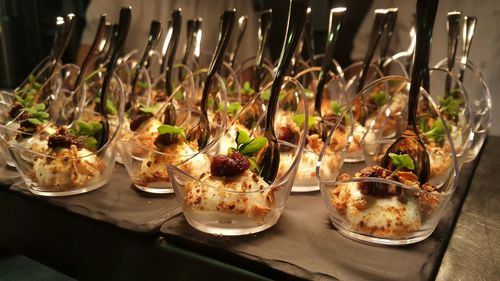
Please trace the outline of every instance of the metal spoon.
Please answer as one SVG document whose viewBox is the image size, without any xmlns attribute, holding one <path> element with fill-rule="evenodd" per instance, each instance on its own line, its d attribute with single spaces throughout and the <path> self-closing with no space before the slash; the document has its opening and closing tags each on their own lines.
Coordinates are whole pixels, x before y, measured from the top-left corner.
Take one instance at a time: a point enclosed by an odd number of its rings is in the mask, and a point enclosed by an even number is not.
<svg viewBox="0 0 500 281">
<path fill-rule="evenodd" d="M 99 142 L 99 149 L 108 142 L 109 123 L 106 110 L 107 93 L 116 67 L 116 63 L 126 40 L 130 26 L 131 18 L 131 7 L 122 7 L 120 10 L 119 22 L 117 28 L 113 33 L 113 40 L 115 43 L 111 52 L 110 59 L 106 67 L 106 73 L 104 78 L 100 95 L 99 111 L 104 120 L 101 122 L 103 126 L 103 130 L 100 137 Z"/>
<path fill-rule="evenodd" d="M 465 71 L 467 67 L 468 58 L 470 50 L 472 40 L 477 22 L 477 17 L 464 16 L 465 24 L 463 28 L 462 39 L 462 53 L 460 62 L 461 64 L 460 66 L 458 78 L 460 82 L 463 82 L 464 76 Z"/>
<path fill-rule="evenodd" d="M 171 36 L 165 53 L 164 62 L 166 59 L 165 85 L 165 89 L 167 97 L 171 97 L 173 94 L 172 76 L 173 68 L 173 64 L 179 40 L 182 23 L 182 17 L 180 8 L 171 12 Z M 170 125 L 175 125 L 176 121 L 176 111 L 175 107 L 171 101 L 166 106 L 164 115 L 164 119 L 163 123 Z"/>
<path fill-rule="evenodd" d="M 460 32 L 460 28 L 461 12 L 457 11 L 452 11 L 447 14 L 447 32 L 448 36 L 447 57 L 447 67 L 449 72 L 452 72 L 454 67 L 456 54 L 457 46 L 459 39 Z M 445 96 L 449 95 L 451 88 L 451 78 L 448 74 L 445 83 Z"/>
<path fill-rule="evenodd" d="M 131 84 L 132 88 L 129 94 L 129 100 L 128 98 L 127 108 L 134 106 L 136 98 L 135 92 L 137 84 L 141 70 L 144 66 L 150 56 L 150 52 L 154 49 L 161 35 L 162 29 L 161 22 L 154 19 L 151 23 L 146 47 L 141 58 L 140 62 L 135 66 L 133 79 Z"/>
<path fill-rule="evenodd" d="M 236 12 L 235 9 L 224 11 L 221 16 L 221 20 L 217 45 L 209 67 L 202 94 L 201 102 L 200 106 L 201 110 L 200 118 L 198 122 L 188 133 L 187 138 L 191 140 L 197 140 L 199 149 L 204 148 L 208 143 L 210 132 L 210 126 L 207 113 L 209 91 L 213 80 L 216 74 L 220 69 L 224 58 L 224 54 L 227 48 L 234 25 Z"/>
<path fill-rule="evenodd" d="M 242 41 L 244 34 L 246 30 L 248 20 L 248 16 L 244 15 L 245 16 L 241 16 L 238 20 L 237 36 L 236 40 L 231 49 L 233 50 L 229 52 L 229 64 L 234 68 L 235 57 L 236 57 L 238 51 Z"/>
<path fill-rule="evenodd" d="M 384 28 L 388 11 L 385 9 L 375 9 L 375 17 L 374 22 L 371 33 L 368 43 L 368 49 L 363 61 L 360 77 L 357 84 L 356 93 L 359 93 L 363 89 L 368 72 L 369 66 L 373 58 L 375 52 L 379 43 L 381 37 L 384 31 Z"/>
<path fill-rule="evenodd" d="M 389 169 L 393 169 L 392 160 L 388 153 L 403 154 L 409 154 L 413 160 L 415 165 L 414 172 L 421 183 L 426 183 L 430 175 L 430 163 L 427 151 L 418 134 L 418 130 L 416 125 L 418 101 L 422 79 L 425 72 L 428 72 L 428 65 L 427 65 L 433 28 L 438 5 L 438 0 L 417 0 L 417 39 L 416 43 L 414 65 L 412 71 L 412 77 L 409 94 L 407 127 L 405 131 L 388 149 L 381 162 L 381 166 Z"/>
<path fill-rule="evenodd" d="M 318 134 L 323 141 L 327 138 L 327 129 L 323 121 L 321 110 L 322 101 L 323 93 L 327 80 L 327 74 L 332 66 L 332 62 L 334 51 L 335 43 L 342 26 L 347 9 L 344 7 L 340 7 L 338 8 L 334 8 L 330 10 L 330 17 L 329 28 L 325 50 L 325 53 L 319 77 L 315 99 L 314 108 L 314 116 L 316 120 Z"/>
<path fill-rule="evenodd" d="M 265 123 L 264 134 L 268 141 L 260 158 L 258 159 L 260 170 L 259 174 L 267 183 L 271 184 L 276 177 L 278 171 L 280 160 L 279 144 L 274 129 L 274 123 L 280 91 L 288 68 L 295 53 L 306 18 L 307 8 L 307 1 L 291 1 L 288 18 L 287 33 L 283 46 L 277 69 L 276 76 L 271 87 L 271 93 L 267 108 Z"/>
<path fill-rule="evenodd" d="M 304 60 L 303 54 L 305 53 L 309 54 L 310 50 L 312 49 L 311 45 L 310 41 L 311 36 L 309 35 L 311 31 L 311 9 L 309 6 L 306 11 L 306 17 L 305 22 L 303 26 L 304 32 L 301 33 L 301 38 L 298 43 L 293 57 L 291 61 L 291 76 L 296 75 L 299 71 L 299 61 Z M 306 51 L 303 50 L 306 49 Z"/>
<path fill-rule="evenodd" d="M 389 47 L 394 31 L 395 25 L 397 20 L 398 12 L 398 8 L 388 8 L 387 11 L 386 21 L 384 29 L 384 34 L 380 44 L 381 44 L 380 62 L 379 67 L 382 71 L 384 68 L 384 64 L 386 60 Z"/>
<path fill-rule="evenodd" d="M 272 14 L 272 10 L 271 9 L 264 11 L 260 14 L 259 21 L 258 39 L 259 41 L 258 48 L 255 60 L 256 69 L 255 70 L 255 87 L 256 91 L 260 91 L 261 79 L 261 70 L 263 66 L 263 56 L 268 38 L 269 31 L 271 27 Z"/>
</svg>

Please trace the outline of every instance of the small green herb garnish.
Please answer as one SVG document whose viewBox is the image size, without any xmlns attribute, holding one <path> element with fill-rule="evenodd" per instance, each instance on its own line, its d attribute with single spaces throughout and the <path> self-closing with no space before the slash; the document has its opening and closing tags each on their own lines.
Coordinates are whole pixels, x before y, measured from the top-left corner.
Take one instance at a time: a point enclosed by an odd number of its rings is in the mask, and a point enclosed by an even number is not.
<svg viewBox="0 0 500 281">
<path fill-rule="evenodd" d="M 148 82 L 146 81 L 137 81 L 136 86 L 137 84 L 137 87 L 143 90 L 146 90 L 149 86 Z"/>
<path fill-rule="evenodd" d="M 425 131 L 424 134 L 426 136 L 430 139 L 434 140 L 434 142 L 439 143 L 441 143 L 444 139 L 445 135 L 445 131 L 444 126 L 440 119 L 437 119 L 433 124 L 430 130 L 429 131 Z"/>
<path fill-rule="evenodd" d="M 159 108 L 159 106 L 157 105 L 148 106 L 144 104 L 140 104 L 139 110 L 142 112 L 147 113 L 156 114 Z"/>
<path fill-rule="evenodd" d="M 305 114 L 297 114 L 292 117 L 292 119 L 296 124 L 298 127 L 302 128 L 304 124 L 305 120 Z M 314 117 L 312 116 L 308 116 L 308 129 L 309 129 L 314 125 L 315 121 Z"/>
<path fill-rule="evenodd" d="M 438 99 L 440 106 L 441 111 L 445 112 L 452 116 L 457 116 L 459 113 L 463 104 L 464 104 L 464 99 L 460 98 L 453 97 L 453 95 L 451 95 L 445 98 L 441 97 L 438 97 Z"/>
<path fill-rule="evenodd" d="M 49 113 L 45 112 L 45 106 L 42 102 L 42 104 L 35 104 L 35 105 L 31 107 L 23 108 L 22 111 L 29 113 L 30 117 L 26 120 L 33 124 L 37 125 L 41 125 L 45 123 L 49 117 Z"/>
<path fill-rule="evenodd" d="M 181 127 L 169 125 L 163 125 L 159 127 L 157 129 L 160 135 L 166 134 L 170 134 L 175 136 L 178 135 L 185 139 L 186 138 L 185 129 Z"/>
<path fill-rule="evenodd" d="M 331 101 L 330 105 L 332 113 L 337 116 L 341 116 L 346 109 L 347 108 L 343 105 L 342 105 L 336 101 Z"/>
<path fill-rule="evenodd" d="M 381 106 L 387 103 L 387 96 L 385 92 L 386 91 L 381 90 L 380 91 L 372 95 L 372 98 L 374 102 L 377 106 Z"/>
<path fill-rule="evenodd" d="M 271 93 L 271 92 L 269 89 L 264 91 L 260 94 L 260 99 L 264 101 L 269 101 Z M 286 95 L 286 93 L 282 91 L 283 92 L 280 92 L 279 98 L 278 98 L 280 102 Z"/>
<path fill-rule="evenodd" d="M 107 97 L 106 106 L 106 110 L 111 114 L 116 115 L 118 112 L 117 108 L 112 99 L 108 98 Z M 96 97 L 94 101 L 96 104 L 100 103 L 100 97 Z"/>
<path fill-rule="evenodd" d="M 394 153 L 389 153 L 389 157 L 391 158 L 392 162 L 392 163 L 396 168 L 395 172 L 398 171 L 405 169 L 413 171 L 414 169 L 415 171 L 415 167 L 413 159 L 408 155 L 410 154 L 403 154 L 399 155 Z"/>
<path fill-rule="evenodd" d="M 174 97 L 177 101 L 183 101 L 185 97 L 185 91 L 184 91 L 181 89 L 179 89 L 179 90 L 175 92 Z"/>
<path fill-rule="evenodd" d="M 256 92 L 255 91 L 251 86 L 249 82 L 250 81 L 246 81 L 241 89 L 240 93 L 246 95 L 252 95 Z"/>
<path fill-rule="evenodd" d="M 238 102 L 230 102 L 227 108 L 227 112 L 228 114 L 233 116 L 237 114 L 241 109 L 242 107 L 240 103 Z M 222 110 L 223 108 L 222 104 L 219 104 L 219 109 Z"/>
<path fill-rule="evenodd" d="M 70 129 L 70 132 L 74 135 L 83 139 L 84 145 L 86 149 L 92 150 L 96 150 L 98 145 L 97 139 L 102 130 L 102 124 L 97 122 L 90 122 L 90 123 L 83 121 L 78 120 Z"/>
<path fill-rule="evenodd" d="M 307 98 L 311 98 L 311 99 L 315 97 L 315 93 L 311 90 L 308 88 L 304 88 L 305 95 Z"/>
<path fill-rule="evenodd" d="M 249 134 L 242 130 L 238 130 L 235 140 L 237 146 L 236 148 L 232 147 L 228 149 L 228 155 L 235 151 L 237 151 L 248 158 L 252 170 L 257 171 L 259 170 L 258 164 L 255 155 L 257 153 L 265 146 L 267 145 L 267 138 L 260 136 L 252 139 Z"/>
</svg>

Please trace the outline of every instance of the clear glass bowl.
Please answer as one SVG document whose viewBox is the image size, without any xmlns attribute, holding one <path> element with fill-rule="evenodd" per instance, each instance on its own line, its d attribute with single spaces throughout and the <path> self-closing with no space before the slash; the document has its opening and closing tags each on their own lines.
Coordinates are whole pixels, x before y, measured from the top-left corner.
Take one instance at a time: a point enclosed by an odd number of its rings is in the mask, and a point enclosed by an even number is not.
<svg viewBox="0 0 500 281">
<path fill-rule="evenodd" d="M 221 77 L 216 75 L 216 83 L 212 83 L 209 99 L 209 106 L 207 112 L 211 128 L 208 145 L 199 151 L 196 140 L 190 140 L 182 141 L 160 148 L 154 144 L 154 140 L 158 136 L 157 127 L 162 125 L 161 117 L 165 114 L 160 110 L 157 115 L 142 124 L 147 127 L 137 129 L 130 137 L 119 142 L 119 149 L 122 160 L 132 181 L 137 188 L 146 192 L 158 194 L 174 193 L 166 167 L 168 165 L 175 165 L 195 176 L 199 176 L 210 163 L 205 151 L 217 150 L 219 141 L 226 127 L 226 118 L 227 100 L 224 82 Z M 188 132 L 199 122 L 201 114 L 198 108 L 184 106 L 176 101 L 174 95 L 165 102 L 174 101 L 176 105 L 176 113 L 178 117 L 175 125 L 184 128 Z M 186 79 L 193 81 L 193 76 L 189 71 Z M 189 100 L 193 93 L 189 93 L 185 100 Z M 206 73 L 202 71 L 195 74 L 198 76 Z"/>
<path fill-rule="evenodd" d="M 115 75 L 110 84 L 109 95 L 110 100 L 117 106 L 117 112 L 108 116 L 109 123 L 108 140 L 101 148 L 94 152 L 86 149 L 63 149 L 36 151 L 27 146 L 12 142 L 7 144 L 17 169 L 28 188 L 32 193 L 43 196 L 65 196 L 83 193 L 96 189 L 106 184 L 110 179 L 113 171 L 116 155 L 116 143 L 123 119 L 124 103 L 124 96 L 119 78 Z M 103 118 L 98 113 L 91 111 L 86 111 L 79 115 L 79 120 L 90 122 L 97 122 Z M 35 140 L 37 134 L 30 138 Z M 74 124 L 68 124 L 69 128 Z"/>
<path fill-rule="evenodd" d="M 438 224 L 444 209 L 456 187 L 458 179 L 458 162 L 455 149 L 448 128 L 444 126 L 441 143 L 425 143 L 430 160 L 431 167 L 429 182 L 419 185 L 415 182 L 416 176 L 403 168 L 401 172 L 386 171 L 378 167 L 389 146 L 400 137 L 406 128 L 406 105 L 408 98 L 409 79 L 396 76 L 388 76 L 373 82 L 360 93 L 360 97 L 373 94 L 382 84 L 394 87 L 400 90 L 387 97 L 387 103 L 371 111 L 372 121 L 367 122 L 367 130 L 362 139 L 364 162 L 351 162 L 343 161 L 337 170 L 331 168 L 324 160 L 324 151 L 320 156 L 317 173 L 323 199 L 328 209 L 330 221 L 341 234 L 359 241 L 388 245 L 401 245 L 419 242 L 430 236 Z M 447 124 L 435 103 L 425 90 L 421 89 L 421 97 L 419 103 L 419 111 L 423 107 L 443 124 Z M 349 144 L 344 149 L 337 151 L 340 160 L 347 156 Z M 392 112 L 390 108 L 396 109 L 394 103 L 402 104 L 397 111 Z M 353 142 L 353 128 L 347 142 Z M 425 138 L 421 132 L 420 137 Z"/>
<path fill-rule="evenodd" d="M 244 235 L 262 231 L 274 225 L 278 220 L 283 211 L 291 190 L 297 171 L 306 137 L 307 126 L 305 122 L 299 129 L 298 139 L 293 143 L 280 140 L 280 170 L 277 177 L 271 184 L 267 184 L 260 177 L 249 170 L 240 175 L 233 177 L 214 177 L 210 175 L 210 167 L 206 167 L 203 174 L 198 178 L 172 165 L 167 167 L 175 194 L 181 205 L 184 216 L 190 225 L 201 231 L 218 235 Z M 285 78 L 284 96 L 279 103 L 275 127 L 280 128 L 292 112 L 305 115 L 306 121 L 308 116 L 302 86 L 292 78 Z M 248 123 L 254 125 L 250 129 L 240 122 L 242 117 L 247 116 L 247 111 L 254 110 L 252 104 L 263 104 L 260 95 L 271 86 L 268 85 L 242 108 L 240 113 L 231 123 L 221 141 L 233 142 L 231 146 L 236 146 L 233 134 L 235 130 L 245 130 L 254 137 L 262 134 L 264 126 L 264 118 Z M 219 153 L 207 152 L 208 157 L 212 158 L 215 154 L 228 153 L 221 143 Z"/>
<path fill-rule="evenodd" d="M 320 153 L 324 143 L 318 134 L 314 134 L 311 130 L 314 126 L 309 127 L 309 135 L 307 138 L 298 171 L 293 186 L 292 192 L 307 192 L 319 190 L 319 186 L 316 176 L 316 164 Z M 348 98 L 345 93 L 342 79 L 330 72 L 327 72 L 327 83 L 324 88 L 321 111 L 327 130 L 335 126 L 344 112 L 350 110 L 348 103 Z M 313 67 L 298 73 L 295 77 L 305 88 L 305 94 L 307 101 L 309 115 L 312 116 L 314 112 L 314 106 L 319 74 L 321 71 L 321 67 Z M 338 159 L 334 159 L 334 154 L 330 160 L 332 165 L 336 165 Z M 338 139 L 339 144 L 347 139 L 342 140 Z M 345 131 L 344 136 L 349 135 Z M 340 139 L 343 136 L 335 136 Z M 332 143 L 332 146 L 340 145 Z M 332 142 L 337 140 L 331 139 Z M 328 154 L 331 154 L 329 149 Z"/>
<path fill-rule="evenodd" d="M 473 121 L 473 137 L 471 147 L 464 160 L 467 162 L 472 161 L 476 158 L 484 143 L 492 123 L 492 102 L 490 90 L 486 82 L 482 76 L 482 74 L 472 61 L 469 61 L 465 68 L 463 81 L 461 85 L 468 95 L 468 101 L 472 115 Z M 445 58 L 436 65 L 437 68 L 447 68 L 447 61 Z M 454 73 L 458 73 L 458 69 L 461 64 L 458 58 L 455 63 Z"/>
</svg>

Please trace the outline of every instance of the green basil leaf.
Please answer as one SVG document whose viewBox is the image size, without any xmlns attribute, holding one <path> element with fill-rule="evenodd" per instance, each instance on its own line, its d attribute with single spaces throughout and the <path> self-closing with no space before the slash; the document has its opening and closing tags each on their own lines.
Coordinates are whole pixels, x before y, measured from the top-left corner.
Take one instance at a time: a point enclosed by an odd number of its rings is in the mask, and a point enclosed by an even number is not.
<svg viewBox="0 0 500 281">
<path fill-rule="evenodd" d="M 35 125 L 42 125 L 43 123 L 43 122 L 36 118 L 29 118 L 26 120 Z"/>
<path fill-rule="evenodd" d="M 159 107 L 158 105 L 146 106 L 148 105 L 141 105 L 139 109 L 141 112 L 154 114 L 158 111 Z"/>
<path fill-rule="evenodd" d="M 333 114 L 338 115 L 336 116 L 341 116 L 342 114 L 346 109 L 346 107 L 342 105 L 338 102 L 336 101 L 331 101 L 330 106 Z"/>
<path fill-rule="evenodd" d="M 252 156 L 259 151 L 266 145 L 267 145 L 267 138 L 263 137 L 257 137 L 251 141 L 244 144 L 239 148 L 240 153 L 247 156 Z"/>
<path fill-rule="evenodd" d="M 162 135 L 165 134 L 180 135 L 184 138 L 186 138 L 185 131 L 185 129 L 184 128 L 170 125 L 163 125 L 157 128 L 158 132 Z"/>
<path fill-rule="evenodd" d="M 387 103 L 387 96 L 385 92 L 385 91 L 382 90 L 372 95 L 372 98 L 375 103 L 377 106 L 381 106 Z"/>
<path fill-rule="evenodd" d="M 235 141 L 236 141 L 237 147 L 239 147 L 242 145 L 251 141 L 249 134 L 242 130 L 238 130 Z"/>
<path fill-rule="evenodd" d="M 305 118 L 305 114 L 303 114 L 293 115 L 292 119 L 296 124 L 297 126 L 301 128 L 304 126 Z M 308 116 L 308 127 L 309 129 L 314 125 L 315 121 L 314 117 L 310 116 Z"/>
<path fill-rule="evenodd" d="M 90 149 L 88 150 L 95 151 L 97 148 L 97 140 L 93 137 L 86 137 L 84 140 L 84 144 L 85 148 Z"/>
<path fill-rule="evenodd" d="M 414 170 L 415 168 L 414 162 L 412 158 L 407 154 L 403 154 L 399 155 L 394 153 L 389 153 L 389 157 L 390 157 L 394 166 L 396 166 L 397 170 L 406 169 L 410 170 Z"/>
</svg>

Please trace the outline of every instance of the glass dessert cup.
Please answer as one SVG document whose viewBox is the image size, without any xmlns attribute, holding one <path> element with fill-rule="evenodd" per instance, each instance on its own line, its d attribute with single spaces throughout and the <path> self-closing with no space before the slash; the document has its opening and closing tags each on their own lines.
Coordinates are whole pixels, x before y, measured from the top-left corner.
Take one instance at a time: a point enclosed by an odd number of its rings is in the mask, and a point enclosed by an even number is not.
<svg viewBox="0 0 500 281">
<path fill-rule="evenodd" d="M 208 145 L 200 150 L 196 139 L 178 138 L 176 142 L 166 145 L 158 144 L 159 133 L 158 128 L 163 124 L 161 120 L 164 113 L 160 112 L 149 121 L 142 123 L 149 128 L 138 128 L 128 140 L 120 140 L 119 149 L 122 160 L 135 187 L 145 192 L 157 194 L 166 194 L 174 192 L 171 185 L 169 175 L 166 169 L 167 165 L 173 165 L 195 176 L 199 176 L 209 164 L 209 160 L 206 154 L 207 151 L 217 150 L 220 138 L 226 127 L 226 117 L 227 101 L 224 83 L 221 77 L 216 75 L 217 84 L 212 82 L 207 113 L 211 127 L 209 136 Z M 184 129 L 186 134 L 199 122 L 201 115 L 200 111 L 194 107 L 188 107 L 176 104 L 176 126 Z M 174 101 L 176 95 L 172 95 L 166 102 Z M 193 80 L 192 74 L 188 74 L 188 79 Z M 188 96 L 193 95 L 189 92 Z"/>
<path fill-rule="evenodd" d="M 59 147 L 55 148 L 49 148 L 42 152 L 37 151 L 16 143 L 9 143 L 8 147 L 17 169 L 28 189 L 34 194 L 42 196 L 65 196 L 79 194 L 91 191 L 103 186 L 109 181 L 112 175 L 116 156 L 116 144 L 123 118 L 124 102 L 124 96 L 119 79 L 115 75 L 110 84 L 109 98 L 117 107 L 117 112 L 113 114 L 108 114 L 109 130 L 100 131 L 107 133 L 108 137 L 104 144 L 94 151 L 85 146 L 79 147 L 73 144 L 66 148 Z M 98 122 L 104 119 L 99 113 L 88 111 L 81 114 L 78 121 L 85 122 Z M 76 121 L 63 127 L 68 131 L 76 127 Z"/>
<path fill-rule="evenodd" d="M 492 103 L 490 90 L 479 69 L 475 66 L 473 62 L 469 61 L 466 66 L 464 73 L 464 79 L 460 86 L 467 92 L 468 102 L 473 120 L 473 136 L 471 148 L 463 161 L 468 162 L 473 161 L 477 156 L 481 149 L 487 136 L 490 127 L 492 123 Z M 439 68 L 447 68 L 447 61 L 445 58 L 434 67 Z M 456 59 L 454 73 L 458 73 L 458 69 L 461 64 L 459 59 Z"/>
<path fill-rule="evenodd" d="M 316 164 L 324 143 L 316 129 L 317 124 L 312 124 L 309 128 L 306 142 L 299 167 L 292 190 L 292 192 L 307 192 L 320 190 L 316 176 Z M 348 99 L 344 91 L 343 82 L 339 77 L 334 75 L 332 72 L 328 72 L 322 98 L 321 111 L 326 130 L 329 130 L 335 126 L 344 112 L 349 112 Z M 311 121 L 318 122 L 317 117 L 313 117 L 314 111 L 315 98 L 317 90 L 318 77 L 321 70 L 321 67 L 313 67 L 298 73 L 295 77 L 305 88 L 305 96 L 307 100 L 308 110 Z M 335 159 L 330 159 L 332 165 L 337 165 Z M 346 137 L 348 132 L 344 132 Z M 331 154 L 329 149 L 328 154 Z"/>
<path fill-rule="evenodd" d="M 43 68 L 38 71 L 40 76 L 36 77 L 31 77 L 23 83 L 24 86 L 17 89 L 13 93 L 3 91 L 0 95 L 0 125 L 0 138 L 3 143 L 0 147 L 0 154 L 9 167 L 14 167 L 15 164 L 7 150 L 7 143 L 13 141 L 20 133 L 21 125 L 33 115 L 27 111 L 36 105 L 43 106 L 43 111 L 49 113 L 47 123 L 52 124 L 56 121 L 58 114 L 55 108 L 64 97 L 61 93 L 64 82 L 60 72 L 61 66 L 57 66 L 55 71 L 51 72 L 55 64 L 42 64 Z M 37 130 L 47 126 L 41 123 L 40 126 L 31 126 Z M 30 138 L 24 138 L 19 142 L 25 142 Z"/>
<path fill-rule="evenodd" d="M 302 153 L 308 125 L 304 122 L 298 129 L 297 138 L 291 142 L 279 139 L 280 151 L 280 165 L 277 177 L 272 183 L 268 184 L 253 170 L 247 169 L 240 174 L 228 177 L 213 175 L 210 167 L 206 167 L 198 178 L 173 165 L 169 165 L 167 169 L 177 198 L 182 207 L 183 213 L 188 223 L 196 229 L 211 234 L 232 236 L 250 234 L 262 231 L 271 227 L 276 223 L 283 212 L 291 191 Z M 221 142 L 232 140 L 231 147 L 235 148 L 238 144 L 233 135 L 233 131 L 248 133 L 250 143 L 263 134 L 264 126 L 264 118 L 250 123 L 253 127 L 247 128 L 241 121 L 252 108 L 252 104 L 263 104 L 260 95 L 271 86 L 267 85 L 248 102 L 230 124 Z M 275 127 L 282 128 L 282 123 L 277 119 L 284 120 L 286 116 L 292 116 L 287 112 L 296 112 L 308 118 L 303 90 L 299 83 L 292 78 L 285 78 L 284 92 L 287 97 L 280 100 L 278 105 L 281 118 L 277 116 Z M 213 151 L 206 153 L 213 162 L 216 157 L 221 157 L 219 153 L 230 153 L 227 158 L 236 153 L 234 150 L 224 149 L 222 143 L 219 152 Z"/>
<path fill-rule="evenodd" d="M 473 127 L 474 129 L 474 122 L 473 115 L 471 111 L 471 104 L 468 93 L 463 87 L 456 75 L 441 68 L 429 68 L 429 87 L 428 94 L 437 105 L 450 133 L 457 156 L 460 168 L 464 164 L 471 147 L 471 141 L 474 136 Z M 428 123 L 437 117 L 435 114 L 428 114 L 427 105 L 422 103 L 421 109 L 418 114 L 419 116 L 419 125 L 424 132 L 428 132 L 431 128 Z M 447 76 L 450 82 L 450 91 L 446 94 L 446 82 Z M 423 138 L 426 143 L 430 140 Z"/>
<path fill-rule="evenodd" d="M 342 161 L 338 169 L 334 172 L 324 160 L 322 151 L 317 169 L 317 173 L 320 184 L 322 196 L 329 212 L 330 221 L 341 234 L 359 241 L 387 245 L 404 245 L 419 242 L 431 235 L 439 222 L 444 210 L 456 187 L 458 179 L 458 161 L 452 138 L 446 125 L 442 127 L 439 143 L 425 143 L 430 162 L 430 176 L 427 182 L 419 183 L 416 175 L 411 172 L 411 166 L 398 166 L 394 171 L 385 169 L 379 166 L 387 150 L 402 134 L 406 128 L 406 105 L 401 113 L 392 115 L 390 109 L 394 95 L 385 104 L 371 113 L 374 121 L 368 122 L 367 131 L 362 140 L 364 157 L 364 162 L 352 162 Z M 373 82 L 362 91 L 359 95 L 368 95 L 373 92 L 373 87 L 380 87 L 381 83 L 394 85 L 404 83 L 400 94 L 407 96 L 410 80 L 404 77 L 388 76 Z M 441 124 L 447 124 L 436 103 L 422 87 L 419 108 L 425 107 Z M 341 160 L 348 155 L 347 146 L 338 152 L 338 156 Z M 391 157 L 406 157 L 413 164 L 412 158 L 407 153 Z M 429 141 L 426 135 L 420 130 L 421 139 Z M 347 138 L 350 143 L 353 139 L 352 134 Z M 391 132 L 387 131 L 387 127 L 392 127 Z"/>
<path fill-rule="evenodd" d="M 364 109 L 363 109 L 365 101 L 359 96 L 358 85 L 360 82 L 362 66 L 362 62 L 355 62 L 343 70 L 344 84 L 344 90 L 348 98 L 351 105 L 351 109 L 353 112 L 354 122 L 353 126 L 354 126 L 353 141 L 351 144 L 350 152 L 346 157 L 345 161 L 350 162 L 361 162 L 364 160 L 363 149 L 360 142 L 363 136 L 366 132 L 366 118 Z M 376 64 L 371 63 L 368 67 L 368 69 L 364 83 L 364 87 L 360 88 L 362 89 L 372 82 L 384 76 L 383 74 Z"/>
</svg>

